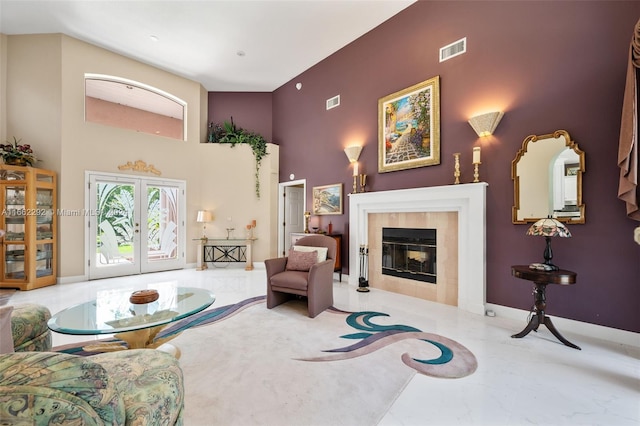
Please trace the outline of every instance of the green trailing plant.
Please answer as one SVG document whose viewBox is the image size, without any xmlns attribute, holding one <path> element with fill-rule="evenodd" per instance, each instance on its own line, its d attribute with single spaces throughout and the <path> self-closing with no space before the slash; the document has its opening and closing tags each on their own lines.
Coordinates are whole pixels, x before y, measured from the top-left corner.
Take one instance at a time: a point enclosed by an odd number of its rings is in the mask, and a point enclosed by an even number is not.
<svg viewBox="0 0 640 426">
<path fill-rule="evenodd" d="M 208 141 L 212 143 L 225 143 L 229 144 L 233 147 L 237 144 L 248 144 L 251 148 L 255 158 L 255 186 L 256 196 L 260 199 L 260 189 L 259 172 L 262 160 L 267 154 L 267 143 L 266 139 L 257 133 L 251 132 L 236 126 L 233 122 L 232 116 L 230 121 L 225 121 L 221 124 L 210 123 L 209 128 L 209 132 Z"/>
</svg>

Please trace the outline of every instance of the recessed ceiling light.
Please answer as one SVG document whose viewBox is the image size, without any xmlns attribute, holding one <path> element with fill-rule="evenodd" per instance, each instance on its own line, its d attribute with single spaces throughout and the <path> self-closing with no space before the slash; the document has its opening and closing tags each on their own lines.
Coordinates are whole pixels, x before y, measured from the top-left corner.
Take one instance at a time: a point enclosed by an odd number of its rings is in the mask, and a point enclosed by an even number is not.
<svg viewBox="0 0 640 426">
<path fill-rule="evenodd" d="M 247 54 L 244 51 L 240 50 L 238 51 L 237 52 L 237 56 L 243 57 Z"/>
<path fill-rule="evenodd" d="M 150 39 L 155 42 L 156 42 L 160 39 L 158 37 L 154 35 L 150 35 Z"/>
</svg>

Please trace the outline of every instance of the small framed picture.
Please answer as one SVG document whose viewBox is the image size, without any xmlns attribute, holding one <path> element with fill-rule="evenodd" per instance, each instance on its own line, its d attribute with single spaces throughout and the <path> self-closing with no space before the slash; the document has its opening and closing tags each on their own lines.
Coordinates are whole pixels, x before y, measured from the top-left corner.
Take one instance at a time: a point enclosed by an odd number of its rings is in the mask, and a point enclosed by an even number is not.
<svg viewBox="0 0 640 426">
<path fill-rule="evenodd" d="M 343 213 L 343 203 L 342 199 L 343 189 L 343 183 L 313 187 L 312 191 L 313 199 L 313 215 L 338 215 Z"/>
<path fill-rule="evenodd" d="M 577 176 L 578 172 L 580 168 L 579 164 L 565 164 L 565 176 Z"/>
</svg>

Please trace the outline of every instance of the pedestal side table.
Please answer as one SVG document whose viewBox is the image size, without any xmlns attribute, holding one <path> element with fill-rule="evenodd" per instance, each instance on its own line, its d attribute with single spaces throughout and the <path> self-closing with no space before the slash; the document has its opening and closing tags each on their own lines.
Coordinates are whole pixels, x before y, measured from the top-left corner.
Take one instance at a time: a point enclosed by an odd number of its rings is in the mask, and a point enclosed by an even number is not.
<svg viewBox="0 0 640 426">
<path fill-rule="evenodd" d="M 524 337 L 532 331 L 537 331 L 538 327 L 543 324 L 548 328 L 555 337 L 567 346 L 580 350 L 581 348 L 565 339 L 554 326 L 550 317 L 546 316 L 545 312 L 546 304 L 546 297 L 545 292 L 547 284 L 572 285 L 576 283 L 576 273 L 571 271 L 564 270 L 550 271 L 543 271 L 535 269 L 531 269 L 528 265 L 516 265 L 511 267 L 512 275 L 518 278 L 534 282 L 533 296 L 534 294 L 534 306 L 531 319 L 525 328 L 520 332 L 511 336 L 513 338 L 520 338 Z"/>
</svg>

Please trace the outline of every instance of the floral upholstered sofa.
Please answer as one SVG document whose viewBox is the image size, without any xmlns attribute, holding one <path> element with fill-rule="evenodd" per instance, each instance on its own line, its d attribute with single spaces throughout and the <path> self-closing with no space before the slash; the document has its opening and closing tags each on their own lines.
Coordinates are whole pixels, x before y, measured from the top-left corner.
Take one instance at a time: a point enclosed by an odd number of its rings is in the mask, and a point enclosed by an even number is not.
<svg viewBox="0 0 640 426">
<path fill-rule="evenodd" d="M 19 352 L 0 355 L 0 424 L 20 425 L 24 424 L 45 425 L 59 424 L 72 425 L 182 425 L 184 400 L 182 371 L 174 357 L 164 352 L 150 349 L 140 349 L 106 353 L 85 357 L 53 352 Z"/>
<path fill-rule="evenodd" d="M 52 342 L 51 333 L 46 323 L 51 317 L 49 309 L 39 304 L 26 303 L 13 306 L 11 314 L 11 330 L 15 352 L 34 351 L 47 351 L 51 349 Z"/>
</svg>

